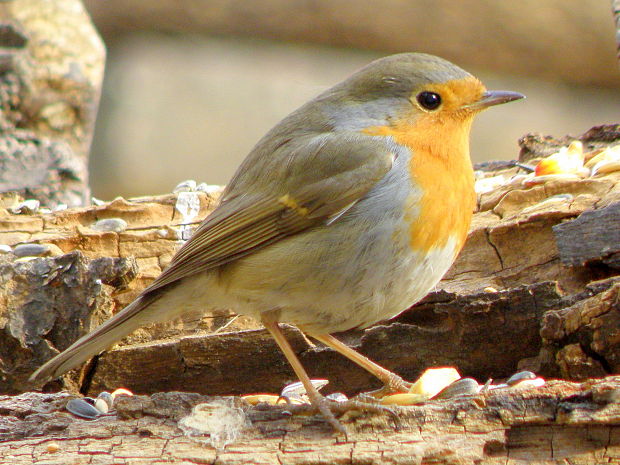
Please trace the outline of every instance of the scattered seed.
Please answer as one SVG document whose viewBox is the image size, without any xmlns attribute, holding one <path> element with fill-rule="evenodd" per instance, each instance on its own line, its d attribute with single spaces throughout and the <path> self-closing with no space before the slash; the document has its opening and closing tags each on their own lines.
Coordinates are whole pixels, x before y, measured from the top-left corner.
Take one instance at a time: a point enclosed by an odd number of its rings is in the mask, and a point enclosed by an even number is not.
<svg viewBox="0 0 620 465">
<path fill-rule="evenodd" d="M 298 381 L 285 386 L 282 390 L 280 394 L 281 397 L 285 397 L 291 399 L 302 399 L 306 394 L 306 390 L 302 383 Z M 310 380 L 312 384 L 317 390 L 321 389 L 329 383 L 329 381 L 324 379 L 313 379 Z"/>
<path fill-rule="evenodd" d="M 52 442 L 47 444 L 47 452 L 50 453 L 55 453 L 59 451 L 60 449 L 60 448 L 59 444 L 55 442 Z"/>
<path fill-rule="evenodd" d="M 461 377 L 457 370 L 452 367 L 443 367 L 441 368 L 431 368 L 426 370 L 413 384 L 410 389 L 409 393 L 422 395 L 428 398 L 432 398 L 443 389 Z"/>
<path fill-rule="evenodd" d="M 110 408 L 106 401 L 104 399 L 98 398 L 96 399 L 95 400 L 94 407 L 102 414 L 107 414 Z"/>
<path fill-rule="evenodd" d="M 123 388 L 119 388 L 117 389 L 111 393 L 111 396 L 114 402 L 115 398 L 121 395 L 129 396 L 133 396 L 133 393 L 127 389 Z"/>
<path fill-rule="evenodd" d="M 13 250 L 13 254 L 17 257 L 21 258 L 24 257 L 38 257 L 48 255 L 51 249 L 45 244 L 30 243 L 28 244 L 20 244 L 16 246 Z"/>
<path fill-rule="evenodd" d="M 38 210 L 40 206 L 40 202 L 35 199 L 29 199 L 19 203 L 10 209 L 12 213 L 17 214 L 33 214 Z"/>
<path fill-rule="evenodd" d="M 343 393 L 337 392 L 330 394 L 326 396 L 326 398 L 337 402 L 343 402 L 348 401 L 348 397 Z"/>
<path fill-rule="evenodd" d="M 108 406 L 108 410 L 112 409 L 114 403 L 114 399 L 111 394 L 105 391 L 103 391 L 98 395 L 97 400 L 101 400 L 105 402 Z"/>
<path fill-rule="evenodd" d="M 126 221 L 120 218 L 108 218 L 106 219 L 102 219 L 98 221 L 91 225 L 91 229 L 104 232 L 121 232 L 127 229 L 128 226 Z"/>
<path fill-rule="evenodd" d="M 546 384 L 545 379 L 537 377 L 533 379 L 525 379 L 521 381 L 511 385 L 510 386 L 511 389 L 527 389 L 536 387 L 540 387 Z"/>
<path fill-rule="evenodd" d="M 247 395 L 244 395 L 240 397 L 247 402 L 252 405 L 256 405 L 260 403 L 265 403 L 271 405 L 275 405 L 279 403 L 286 403 L 286 399 L 280 396 L 272 394 L 251 394 Z"/>
<path fill-rule="evenodd" d="M 461 378 L 451 384 L 445 388 L 435 396 L 434 395 L 433 399 L 446 399 L 477 394 L 480 390 L 480 386 L 477 381 L 472 378 Z"/>
<path fill-rule="evenodd" d="M 418 393 L 398 393 L 396 394 L 388 395 L 381 398 L 381 404 L 386 405 L 396 405 L 407 406 L 419 404 L 425 402 L 430 398 L 427 395 Z"/>
<path fill-rule="evenodd" d="M 173 193 L 186 192 L 192 192 L 196 191 L 197 184 L 196 181 L 192 180 L 187 180 L 180 183 L 173 189 Z"/>
<path fill-rule="evenodd" d="M 531 380 L 536 378 L 537 376 L 533 372 L 529 371 L 522 371 L 513 375 L 506 380 L 506 385 L 511 386 L 524 380 Z"/>
<path fill-rule="evenodd" d="M 580 141 L 574 140 L 566 147 L 562 147 L 558 152 L 548 156 L 538 163 L 535 170 L 535 174 L 537 177 L 549 175 L 572 174 L 583 176 L 589 175 L 589 170 L 584 167 L 584 160 L 583 145 Z"/>
<path fill-rule="evenodd" d="M 87 419 L 94 419 L 100 416 L 101 412 L 93 405 L 84 398 L 75 398 L 77 399 L 72 399 L 67 403 L 66 408 L 69 412 L 79 417 Z M 95 400 L 91 399 L 94 403 Z"/>
<path fill-rule="evenodd" d="M 211 194 L 216 193 L 222 191 L 223 187 L 220 185 L 212 185 L 204 183 L 200 183 L 197 187 L 196 185 L 196 191 L 203 192 L 207 194 Z"/>
</svg>

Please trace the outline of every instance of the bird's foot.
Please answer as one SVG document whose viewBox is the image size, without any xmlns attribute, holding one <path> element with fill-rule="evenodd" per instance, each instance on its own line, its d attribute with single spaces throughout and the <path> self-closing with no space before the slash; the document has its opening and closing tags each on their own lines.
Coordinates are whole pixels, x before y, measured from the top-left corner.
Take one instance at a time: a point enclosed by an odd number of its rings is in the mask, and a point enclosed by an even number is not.
<svg viewBox="0 0 620 465">
<path fill-rule="evenodd" d="M 389 407 L 378 404 L 375 398 L 369 401 L 354 399 L 343 401 L 337 401 L 329 399 L 319 394 L 318 397 L 312 396 L 310 404 L 304 404 L 288 405 L 287 410 L 293 414 L 297 414 L 320 413 L 331 426 L 337 431 L 346 435 L 346 429 L 336 417 L 336 415 L 340 416 L 347 412 L 352 410 L 383 414 L 387 413 L 395 417 L 395 411 Z"/>
<path fill-rule="evenodd" d="M 363 402 L 370 402 L 370 399 L 380 399 L 385 396 L 397 393 L 409 392 L 412 386 L 412 383 L 406 381 L 402 378 L 394 373 L 390 373 L 392 374 L 382 388 L 376 390 L 358 394 L 357 399 Z"/>
</svg>

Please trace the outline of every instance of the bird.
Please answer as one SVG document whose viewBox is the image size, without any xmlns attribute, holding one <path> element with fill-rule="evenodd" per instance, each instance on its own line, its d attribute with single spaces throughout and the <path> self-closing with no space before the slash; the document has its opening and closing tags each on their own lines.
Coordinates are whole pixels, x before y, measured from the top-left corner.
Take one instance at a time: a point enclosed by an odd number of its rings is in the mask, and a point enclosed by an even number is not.
<svg viewBox="0 0 620 465">
<path fill-rule="evenodd" d="M 368 326 L 395 317 L 423 298 L 447 272 L 465 243 L 476 202 L 473 170 L 469 152 L 469 134 L 474 116 L 488 107 L 524 98 L 519 92 L 487 90 L 479 79 L 443 58 L 423 53 L 400 53 L 375 60 L 289 114 L 262 137 L 245 158 L 222 193 L 219 204 L 174 255 L 166 269 L 129 305 L 36 370 L 29 380 L 41 384 L 76 367 L 146 323 L 166 321 L 201 310 L 229 309 L 258 319 L 271 334 L 307 392 L 310 402 L 336 430 L 344 430 L 333 414 L 333 403 L 318 393 L 279 325 L 292 324 L 306 335 L 325 344 L 376 376 L 391 391 L 406 390 L 411 384 L 339 341 L 332 333 Z"/>
</svg>

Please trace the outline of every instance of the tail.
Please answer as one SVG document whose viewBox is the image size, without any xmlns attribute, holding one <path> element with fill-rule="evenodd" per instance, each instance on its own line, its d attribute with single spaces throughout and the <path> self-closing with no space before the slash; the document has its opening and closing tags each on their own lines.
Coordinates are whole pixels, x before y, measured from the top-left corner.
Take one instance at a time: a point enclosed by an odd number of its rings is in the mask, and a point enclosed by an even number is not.
<svg viewBox="0 0 620 465">
<path fill-rule="evenodd" d="M 117 314 L 90 333 L 82 337 L 61 353 L 50 360 L 34 372 L 29 379 L 33 384 L 38 385 L 60 376 L 66 372 L 76 367 L 93 356 L 103 351 L 114 343 L 143 325 L 153 320 L 153 315 L 149 315 L 144 310 L 157 300 L 159 293 L 155 291 L 154 295 L 143 295 L 139 297 Z"/>
</svg>

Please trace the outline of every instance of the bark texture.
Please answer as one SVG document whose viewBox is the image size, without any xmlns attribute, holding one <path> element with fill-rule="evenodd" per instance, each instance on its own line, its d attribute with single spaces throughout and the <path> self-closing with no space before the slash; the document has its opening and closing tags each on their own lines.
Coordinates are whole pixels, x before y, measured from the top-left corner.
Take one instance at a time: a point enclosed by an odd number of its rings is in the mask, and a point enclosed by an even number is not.
<svg viewBox="0 0 620 465">
<path fill-rule="evenodd" d="M 456 400 L 431 402 L 418 406 L 394 408 L 393 414 L 349 412 L 340 418 L 347 429 L 347 436 L 333 433 L 330 426 L 317 417 L 285 414 L 286 407 L 250 407 L 237 398 L 219 398 L 179 392 L 158 393 L 150 396 L 120 397 L 112 414 L 91 421 L 75 418 L 62 409 L 71 396 L 67 393 L 47 394 L 28 393 L 15 397 L 0 397 L 0 464 L 22 465 L 37 463 L 50 465 L 105 464 L 250 464 L 271 465 L 294 464 L 332 465 L 463 464 L 571 464 L 620 463 L 620 378 L 616 376 L 579 384 L 558 380 L 535 390 L 498 390 L 485 394 Z M 203 403 L 202 412 L 210 408 L 214 415 L 200 418 L 190 431 L 186 425 L 193 407 Z"/>
<path fill-rule="evenodd" d="M 90 201 L 88 182 L 88 156 L 100 94 L 105 60 L 105 49 L 80 0 L 60 0 L 51 2 L 43 0 L 15 0 L 0 4 L 0 192 L 14 192 L 27 199 L 35 199 L 50 207 L 62 204 L 73 206 L 84 205 Z"/>
</svg>

